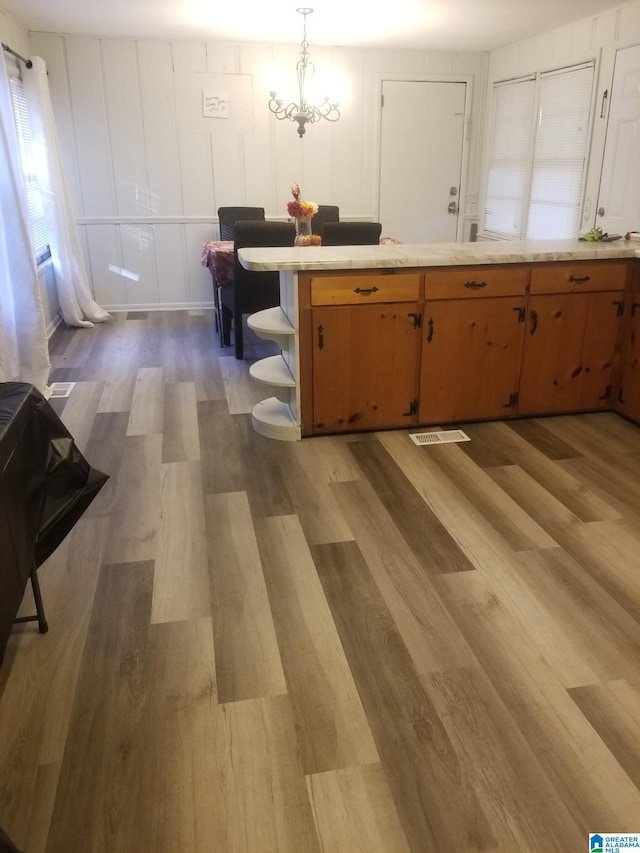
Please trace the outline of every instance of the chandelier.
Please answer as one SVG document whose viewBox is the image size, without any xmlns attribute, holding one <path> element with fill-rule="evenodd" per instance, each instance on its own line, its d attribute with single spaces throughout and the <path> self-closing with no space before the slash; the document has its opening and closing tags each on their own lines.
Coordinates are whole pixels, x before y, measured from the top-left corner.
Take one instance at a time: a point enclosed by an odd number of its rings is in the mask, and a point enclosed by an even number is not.
<svg viewBox="0 0 640 853">
<path fill-rule="evenodd" d="M 296 65 L 299 91 L 299 104 L 292 102 L 286 105 L 282 99 L 278 98 L 276 91 L 270 91 L 269 110 L 280 120 L 288 119 L 298 123 L 297 132 L 301 139 L 305 132 L 307 123 L 312 124 L 323 118 L 335 123 L 340 117 L 338 102 L 331 101 L 327 95 L 318 107 L 306 101 L 305 85 L 311 82 L 316 69 L 309 56 L 306 28 L 306 17 L 313 12 L 312 8 L 302 7 L 295 10 L 304 17 L 304 20 L 300 58 Z"/>
</svg>

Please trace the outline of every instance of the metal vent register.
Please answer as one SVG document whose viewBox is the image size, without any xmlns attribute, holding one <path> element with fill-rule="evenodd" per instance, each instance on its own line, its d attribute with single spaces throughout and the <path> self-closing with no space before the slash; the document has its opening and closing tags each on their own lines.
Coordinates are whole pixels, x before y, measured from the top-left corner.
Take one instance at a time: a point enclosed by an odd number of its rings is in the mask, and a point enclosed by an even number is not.
<svg viewBox="0 0 640 853">
<path fill-rule="evenodd" d="M 445 430 L 443 431 L 435 431 L 420 433 L 410 434 L 410 437 L 416 445 L 431 445 L 455 442 L 470 441 L 470 438 L 461 430 Z"/>
<path fill-rule="evenodd" d="M 50 398 L 64 398 L 69 397 L 76 383 L 74 382 L 54 382 L 49 385 L 50 394 Z"/>
</svg>

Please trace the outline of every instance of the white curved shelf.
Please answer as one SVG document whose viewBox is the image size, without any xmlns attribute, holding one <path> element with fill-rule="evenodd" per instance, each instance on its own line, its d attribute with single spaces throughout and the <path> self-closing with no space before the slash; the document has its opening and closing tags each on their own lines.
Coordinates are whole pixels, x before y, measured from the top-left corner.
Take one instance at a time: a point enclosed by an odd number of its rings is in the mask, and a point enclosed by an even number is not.
<svg viewBox="0 0 640 853">
<path fill-rule="evenodd" d="M 275 306 L 255 313 L 249 316 L 247 320 L 247 324 L 255 333 L 258 337 L 269 340 L 273 340 L 282 349 L 286 349 L 291 336 L 295 335 L 295 330 L 282 310 L 280 306 Z"/>
<path fill-rule="evenodd" d="M 289 318 L 297 317 L 297 275 L 290 273 L 280 273 L 280 305 L 254 313 L 247 318 L 248 325 L 258 337 L 274 341 L 280 349 L 280 354 L 259 360 L 250 366 L 250 375 L 257 381 L 269 388 L 270 397 L 256 404 L 252 412 L 252 422 L 254 430 L 264 436 L 275 440 L 301 441 L 301 425 L 299 413 L 298 346 L 298 332 Z"/>
<path fill-rule="evenodd" d="M 280 354 L 262 359 L 251 365 L 249 369 L 250 374 L 256 381 L 269 387 L 274 393 L 278 400 L 285 403 L 290 403 L 292 390 L 295 390 L 296 383 L 282 355 Z"/>
<path fill-rule="evenodd" d="M 295 388 L 296 383 L 281 354 L 277 354 L 260 360 L 250 365 L 249 371 L 251 376 L 257 381 L 274 387 Z"/>
<path fill-rule="evenodd" d="M 252 423 L 254 430 L 265 437 L 278 440 L 297 441 L 301 439 L 301 429 L 296 423 L 288 404 L 279 400 L 275 397 L 271 397 L 260 402 L 255 405 L 252 412 Z"/>
</svg>

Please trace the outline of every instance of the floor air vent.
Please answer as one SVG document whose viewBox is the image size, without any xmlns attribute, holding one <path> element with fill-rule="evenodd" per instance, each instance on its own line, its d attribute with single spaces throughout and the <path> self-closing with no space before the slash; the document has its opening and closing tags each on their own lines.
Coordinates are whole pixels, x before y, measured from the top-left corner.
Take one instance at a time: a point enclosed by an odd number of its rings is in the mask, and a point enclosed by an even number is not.
<svg viewBox="0 0 640 853">
<path fill-rule="evenodd" d="M 415 444 L 420 445 L 431 445 L 456 442 L 470 441 L 470 438 L 461 430 L 446 430 L 442 431 L 435 431 L 420 433 L 410 434 L 410 437 Z"/>
<path fill-rule="evenodd" d="M 50 398 L 64 398 L 69 397 L 76 383 L 74 382 L 54 382 L 49 385 L 50 392 Z"/>
</svg>

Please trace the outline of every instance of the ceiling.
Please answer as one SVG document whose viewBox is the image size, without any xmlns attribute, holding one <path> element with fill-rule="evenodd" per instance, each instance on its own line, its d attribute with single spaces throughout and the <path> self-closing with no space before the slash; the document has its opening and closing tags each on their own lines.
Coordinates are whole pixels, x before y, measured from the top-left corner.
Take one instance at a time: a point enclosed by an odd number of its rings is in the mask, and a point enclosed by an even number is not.
<svg viewBox="0 0 640 853">
<path fill-rule="evenodd" d="M 476 51 L 488 51 L 619 5 L 618 0 L 313 0 L 314 13 L 308 17 L 307 36 L 310 45 L 330 45 Z M 195 0 L 38 0 L 0 0 L 0 6 L 27 30 L 79 35 L 259 43 L 268 44 L 301 42 L 303 18 L 295 13 L 299 0 Z"/>
</svg>

